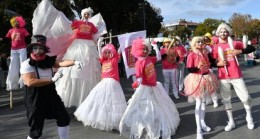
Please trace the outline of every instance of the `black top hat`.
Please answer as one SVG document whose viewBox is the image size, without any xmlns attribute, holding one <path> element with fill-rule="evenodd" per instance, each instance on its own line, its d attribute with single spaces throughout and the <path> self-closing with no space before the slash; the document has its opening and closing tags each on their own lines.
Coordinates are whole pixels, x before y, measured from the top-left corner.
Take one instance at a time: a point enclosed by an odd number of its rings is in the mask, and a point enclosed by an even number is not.
<svg viewBox="0 0 260 139">
<path fill-rule="evenodd" d="M 33 52 L 32 51 L 33 46 L 40 46 L 44 47 L 44 49 L 46 53 L 49 52 L 49 48 L 46 46 L 46 42 L 47 38 L 43 35 L 35 35 L 33 36 L 32 37 L 31 44 L 27 45 L 27 52 L 29 53 Z"/>
</svg>

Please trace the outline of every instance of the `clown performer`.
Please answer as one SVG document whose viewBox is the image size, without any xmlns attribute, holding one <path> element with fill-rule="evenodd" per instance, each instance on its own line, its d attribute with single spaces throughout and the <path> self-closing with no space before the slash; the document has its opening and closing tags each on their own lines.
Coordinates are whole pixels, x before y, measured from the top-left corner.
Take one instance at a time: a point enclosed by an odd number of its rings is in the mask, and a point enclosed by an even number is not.
<svg viewBox="0 0 260 139">
<path fill-rule="evenodd" d="M 176 47 L 176 51 L 177 51 L 180 57 L 180 60 L 178 62 L 178 75 L 177 73 L 178 77 L 177 75 L 178 81 L 178 88 L 179 90 L 177 91 L 182 92 L 184 88 L 183 85 L 184 77 L 184 73 L 185 65 L 184 60 L 187 54 L 187 50 L 185 48 L 182 44 L 181 38 L 179 36 L 175 36 L 174 39 L 176 39 L 175 43 L 174 44 L 175 46 L 173 47 Z"/>
<path fill-rule="evenodd" d="M 230 36 L 232 35 L 232 32 L 231 27 L 224 23 L 221 23 L 218 27 L 216 33 L 217 37 L 218 35 L 219 40 L 214 49 L 213 54 L 214 58 L 218 60 L 217 67 L 218 65 L 218 77 L 220 81 L 220 93 L 223 99 L 223 100 L 228 118 L 228 123 L 226 127 L 225 126 L 225 131 L 230 131 L 235 128 L 235 123 L 233 117 L 232 111 L 231 96 L 231 85 L 232 85 L 237 95 L 242 102 L 244 106 L 246 112 L 246 116 L 247 126 L 250 129 L 254 129 L 254 125 L 252 116 L 251 111 L 251 98 L 247 89 L 245 82 L 244 82 L 242 73 L 237 61 L 236 56 L 236 55 L 241 54 L 247 54 L 252 52 L 256 49 L 252 46 L 247 44 L 247 47 L 243 47 L 243 43 L 239 41 L 233 41 Z M 224 60 L 221 60 L 220 56 L 218 53 L 218 47 L 222 48 L 224 52 Z M 227 73 L 225 69 L 225 67 L 227 69 Z"/>
<path fill-rule="evenodd" d="M 210 73 L 211 58 L 209 58 L 207 50 L 205 50 L 204 38 L 200 36 L 196 36 L 192 38 L 191 46 L 192 52 L 190 52 L 187 58 L 186 67 L 188 70 L 189 74 L 185 77 L 184 84 L 185 85 L 184 92 L 185 95 L 188 96 L 188 102 L 191 102 L 196 101 L 195 110 L 195 118 L 197 129 L 197 139 L 203 139 L 203 135 L 202 131 L 208 132 L 211 131 L 211 128 L 207 126 L 204 119 L 205 119 L 205 111 L 206 105 L 205 103 L 207 99 L 211 99 L 212 92 L 213 93 L 215 93 L 218 87 L 218 82 L 216 77 L 211 71 Z"/>
<path fill-rule="evenodd" d="M 163 46 L 161 50 L 160 49 L 160 53 L 162 57 L 162 71 L 164 79 L 164 86 L 165 90 L 169 95 L 170 82 L 171 80 L 172 86 L 172 91 L 175 98 L 175 99 L 179 99 L 178 90 L 178 83 L 177 74 L 178 68 L 177 70 L 178 64 L 179 58 L 180 58 L 177 52 L 176 47 L 173 47 L 172 45 L 174 42 L 175 41 L 168 38 L 164 38 L 163 42 Z M 170 45 L 171 43 L 171 47 Z"/>
<path fill-rule="evenodd" d="M 20 71 L 22 79 L 25 85 L 25 105 L 27 109 L 28 126 L 30 126 L 30 130 L 29 135 L 26 139 L 38 139 L 42 134 L 44 123 L 44 119 L 56 119 L 57 122 L 59 138 L 62 139 L 69 139 L 69 129 L 70 117 L 61 99 L 57 93 L 55 89 L 55 82 L 63 76 L 62 71 L 58 71 L 55 75 L 52 68 L 65 67 L 74 65 L 78 69 L 82 69 L 82 63 L 78 61 L 70 60 L 65 60 L 61 62 L 56 61 L 56 56 L 51 57 L 45 54 L 50 50 L 45 44 L 46 42 L 46 37 L 42 35 L 34 35 L 32 38 L 32 42 L 27 46 L 27 50 L 29 58 L 22 63 Z"/>
<path fill-rule="evenodd" d="M 133 40 L 132 47 L 132 53 L 137 59 L 135 66 L 135 73 L 137 80 L 131 86 L 136 89 L 130 100 L 125 112 L 120 122 L 119 128 L 120 134 L 128 138 L 142 138 L 159 139 L 160 137 L 163 139 L 170 139 L 175 133 L 180 121 L 179 114 L 174 103 L 166 92 L 161 83 L 156 81 L 156 73 L 154 65 L 155 62 L 161 59 L 161 56 L 157 45 L 152 45 L 154 50 L 156 51 L 156 57 L 152 57 L 148 56 L 149 50 L 145 40 L 141 38 L 136 38 L 138 39 Z"/>
<path fill-rule="evenodd" d="M 26 23 L 22 16 L 15 16 L 17 17 L 13 17 L 10 21 L 11 25 L 13 28 L 9 30 L 7 34 L 6 33 L 6 37 L 11 39 L 11 45 L 10 64 L 8 74 L 6 82 L 7 85 L 6 90 L 13 90 L 24 87 L 20 79 L 19 71 L 21 63 L 25 60 L 27 59 L 26 44 L 26 37 L 30 35 L 29 34 L 28 31 L 24 28 Z"/>
<path fill-rule="evenodd" d="M 212 54 L 215 44 L 214 46 L 212 40 L 212 36 L 209 32 L 207 33 L 202 37 L 204 37 L 204 41 L 206 45 L 205 48 L 211 55 L 211 56 L 214 54 Z M 218 98 L 217 93 L 213 93 L 211 97 L 211 100 L 207 101 L 206 100 L 206 105 L 211 104 L 213 101 L 213 107 L 216 108 L 218 107 Z M 213 72 L 217 70 L 215 67 L 211 67 L 210 72 Z"/>
<path fill-rule="evenodd" d="M 68 48 L 64 55 L 63 60 L 70 59 L 74 59 L 83 62 L 83 70 L 80 71 L 73 67 L 62 68 L 64 73 L 64 77 L 56 83 L 56 88 L 58 93 L 61 97 L 66 107 L 70 107 L 74 106 L 77 107 L 83 102 L 90 92 L 98 83 L 101 79 L 101 66 L 98 59 L 98 53 L 96 44 L 93 40 L 93 35 L 98 32 L 97 28 L 93 24 L 87 20 L 92 16 L 93 10 L 89 7 L 81 11 L 82 19 L 80 20 L 76 20 L 72 22 L 71 26 L 74 30 L 74 36 L 75 38 L 72 43 Z"/>
<path fill-rule="evenodd" d="M 127 106 L 123 90 L 119 82 L 118 62 L 120 58 L 120 47 L 117 53 L 113 44 L 106 44 L 102 49 L 102 53 L 101 50 L 100 44 L 102 37 L 99 41 L 98 45 L 100 57 L 100 61 L 102 65 L 102 80 L 93 88 L 88 96 L 77 109 L 74 114 L 77 119 L 78 120 L 83 122 L 84 126 L 90 126 L 97 129 L 109 131 L 114 130 L 119 130 L 119 123 L 122 117 Z"/>
</svg>

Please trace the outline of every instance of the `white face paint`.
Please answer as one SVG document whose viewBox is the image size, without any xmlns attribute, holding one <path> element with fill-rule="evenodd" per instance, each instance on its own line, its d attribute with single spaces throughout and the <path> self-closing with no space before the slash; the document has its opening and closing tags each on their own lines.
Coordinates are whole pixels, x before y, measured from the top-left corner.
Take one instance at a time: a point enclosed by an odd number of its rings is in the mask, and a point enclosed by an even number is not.
<svg viewBox="0 0 260 139">
<path fill-rule="evenodd" d="M 204 41 L 202 40 L 197 40 L 195 45 L 197 49 L 202 49 L 204 46 Z"/>
<path fill-rule="evenodd" d="M 219 33 L 219 37 L 224 40 L 225 39 L 228 37 L 229 33 L 226 29 L 222 28 L 223 29 L 220 29 Z"/>
<path fill-rule="evenodd" d="M 40 55 L 44 53 L 44 47 L 42 46 L 33 46 L 32 53 L 36 55 Z"/>
</svg>

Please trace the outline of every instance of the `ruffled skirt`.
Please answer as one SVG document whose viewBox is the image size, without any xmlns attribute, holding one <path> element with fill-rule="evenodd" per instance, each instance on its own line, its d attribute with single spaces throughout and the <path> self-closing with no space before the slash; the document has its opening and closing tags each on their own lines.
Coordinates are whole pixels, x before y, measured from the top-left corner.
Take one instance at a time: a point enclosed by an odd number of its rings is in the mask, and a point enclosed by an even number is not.
<svg viewBox="0 0 260 139">
<path fill-rule="evenodd" d="M 112 129 L 116 129 L 119 130 L 119 123 L 127 106 L 125 98 L 123 91 L 119 82 L 111 78 L 103 78 L 102 81 L 95 86 L 88 96 L 78 108 L 74 114 L 79 121 L 83 122 L 84 126 L 90 126 L 97 129 L 111 131 Z"/>
<path fill-rule="evenodd" d="M 188 101 L 191 102 L 192 102 L 198 97 L 207 99 L 211 99 L 211 95 L 216 92 L 219 86 L 218 86 L 219 84 L 217 79 L 215 75 L 216 74 L 211 73 L 204 75 L 192 73 L 190 73 L 185 77 L 184 82 L 184 87 L 185 85 L 184 92 L 187 97 L 188 95 Z"/>
<path fill-rule="evenodd" d="M 90 40 L 79 39 L 75 39 L 72 44 L 67 50 L 63 58 L 63 60 L 75 60 L 79 61 L 83 63 L 83 70 L 79 70 L 76 66 L 67 67 L 63 67 L 58 70 L 63 69 L 63 74 L 64 76 L 56 82 L 56 89 L 63 101 L 65 106 L 68 107 L 74 106 L 78 107 L 86 98 L 91 90 L 96 86 L 101 79 L 101 66 L 98 60 L 98 55 L 97 48 L 94 42 Z"/>
<path fill-rule="evenodd" d="M 157 86 L 153 87 L 142 85 L 139 86 L 131 98 L 128 102 L 129 102 L 128 106 L 120 122 L 119 128 L 120 134 L 128 138 L 139 138 L 144 137 L 147 139 L 159 139 L 160 136 L 163 139 L 170 139 L 172 135 L 174 135 L 177 128 L 180 122 L 179 114 L 174 103 L 165 91 L 161 83 L 157 81 Z"/>
</svg>

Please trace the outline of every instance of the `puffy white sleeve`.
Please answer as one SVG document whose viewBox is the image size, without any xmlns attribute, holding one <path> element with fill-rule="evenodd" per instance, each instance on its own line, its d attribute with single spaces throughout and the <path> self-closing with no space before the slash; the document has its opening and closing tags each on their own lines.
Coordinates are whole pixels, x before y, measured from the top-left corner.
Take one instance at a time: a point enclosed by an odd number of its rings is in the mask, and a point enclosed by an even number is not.
<svg viewBox="0 0 260 139">
<path fill-rule="evenodd" d="M 47 37 L 47 45 L 50 49 L 50 53 L 47 55 L 55 56 L 53 55 L 58 55 L 64 52 L 72 42 L 70 38 L 73 34 L 71 27 L 70 28 L 71 23 L 63 13 L 59 11 L 53 6 L 49 0 L 42 0 L 38 5 L 34 11 L 33 16 L 32 23 L 33 31 L 32 35 L 43 35 Z"/>
<path fill-rule="evenodd" d="M 89 19 L 90 22 L 94 24 L 94 25 L 98 30 L 98 32 L 94 34 L 93 39 L 96 43 L 98 39 L 98 38 L 107 33 L 106 24 L 104 20 L 103 19 L 102 15 L 99 13 Z"/>
<path fill-rule="evenodd" d="M 29 59 L 25 60 L 22 64 L 21 63 L 20 74 L 30 73 L 35 72 L 34 68 L 33 67 L 29 65 Z"/>
</svg>

